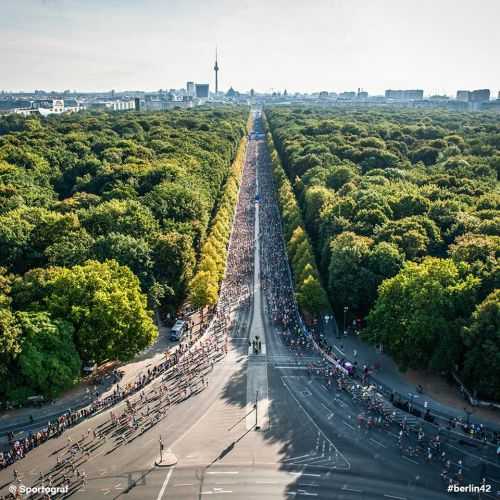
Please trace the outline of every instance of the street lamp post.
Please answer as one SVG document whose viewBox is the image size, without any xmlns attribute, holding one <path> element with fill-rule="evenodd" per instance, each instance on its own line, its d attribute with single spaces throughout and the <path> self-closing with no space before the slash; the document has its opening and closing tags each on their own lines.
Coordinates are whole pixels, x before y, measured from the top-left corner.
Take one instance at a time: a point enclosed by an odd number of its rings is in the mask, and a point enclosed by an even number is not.
<svg viewBox="0 0 500 500">
<path fill-rule="evenodd" d="M 258 424 L 258 396 L 259 392 L 257 389 L 256 393 L 255 404 L 255 430 L 259 430 L 260 428 Z"/>
<path fill-rule="evenodd" d="M 160 463 L 164 462 L 163 461 L 163 452 L 164 446 L 161 435 L 160 436 L 159 440 L 160 454 Z"/>
</svg>

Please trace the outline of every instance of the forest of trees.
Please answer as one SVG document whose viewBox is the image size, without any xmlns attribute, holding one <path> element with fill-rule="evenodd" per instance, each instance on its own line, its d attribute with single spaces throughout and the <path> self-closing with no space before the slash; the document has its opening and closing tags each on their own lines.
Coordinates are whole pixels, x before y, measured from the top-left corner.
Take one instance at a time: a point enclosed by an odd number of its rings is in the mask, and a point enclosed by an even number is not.
<svg viewBox="0 0 500 500">
<path fill-rule="evenodd" d="M 265 110 L 274 142 L 298 201 L 322 280 L 334 310 L 339 314 L 347 306 L 353 318 L 360 315 L 368 319 L 362 335 L 369 341 L 382 344 L 402 368 L 428 369 L 445 374 L 456 372 L 479 397 L 500 400 L 500 195 L 498 177 L 500 170 L 500 117 L 494 114 L 381 108 L 333 108 L 275 107 Z"/>
<path fill-rule="evenodd" d="M 157 334 L 153 321 L 153 308 L 173 313 L 186 294 L 212 223 L 221 211 L 226 225 L 228 205 L 235 202 L 232 164 L 242 146 L 248 114 L 247 108 L 224 107 L 216 109 L 202 108 L 153 113 L 83 113 L 46 118 L 11 115 L 0 118 L 0 377 L 0 400 L 20 401 L 37 393 L 52 398 L 78 381 L 83 362 L 112 359 L 127 360 L 154 340 Z M 226 199 L 228 189 L 233 195 Z"/>
</svg>

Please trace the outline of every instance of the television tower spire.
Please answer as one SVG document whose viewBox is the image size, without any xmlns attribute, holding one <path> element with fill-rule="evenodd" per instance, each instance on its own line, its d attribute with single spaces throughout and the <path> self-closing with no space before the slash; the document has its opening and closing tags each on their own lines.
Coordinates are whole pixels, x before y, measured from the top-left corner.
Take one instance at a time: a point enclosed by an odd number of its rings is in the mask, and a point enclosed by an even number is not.
<svg viewBox="0 0 500 500">
<path fill-rule="evenodd" d="M 218 59 L 217 48 L 216 46 L 215 59 L 214 71 L 215 73 L 215 93 L 217 96 L 218 92 L 218 70 L 219 72 Z"/>
</svg>

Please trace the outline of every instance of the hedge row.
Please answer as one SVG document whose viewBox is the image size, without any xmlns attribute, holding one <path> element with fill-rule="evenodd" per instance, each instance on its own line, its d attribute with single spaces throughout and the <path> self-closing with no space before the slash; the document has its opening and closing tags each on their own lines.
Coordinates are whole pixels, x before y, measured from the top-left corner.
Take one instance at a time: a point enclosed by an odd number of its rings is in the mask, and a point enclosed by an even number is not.
<svg viewBox="0 0 500 500">
<path fill-rule="evenodd" d="M 288 257 L 292 270 L 297 301 L 301 310 L 311 315 L 315 315 L 330 312 L 331 308 L 325 291 L 320 281 L 312 247 L 304 227 L 302 216 L 290 182 L 283 168 L 267 125 L 267 121 L 264 116 L 264 124 L 266 131 L 266 136 L 271 158 L 273 174 L 277 184 L 277 194 L 283 225 L 284 235 Z"/>
<path fill-rule="evenodd" d="M 189 296 L 191 304 L 197 308 L 215 305 L 218 301 L 220 285 L 224 275 L 226 263 L 228 246 L 244 165 L 247 142 L 246 136 L 241 140 L 224 188 L 224 192 L 219 206 L 206 239 L 202 247 L 197 271 L 189 285 Z M 251 115 L 247 124 L 247 131 L 251 126 Z"/>
</svg>

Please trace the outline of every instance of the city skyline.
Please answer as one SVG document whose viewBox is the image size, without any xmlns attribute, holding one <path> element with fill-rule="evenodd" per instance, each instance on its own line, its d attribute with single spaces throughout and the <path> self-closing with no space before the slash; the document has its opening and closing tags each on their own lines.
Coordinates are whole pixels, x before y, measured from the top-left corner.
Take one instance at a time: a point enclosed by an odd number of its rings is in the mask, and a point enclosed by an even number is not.
<svg viewBox="0 0 500 500">
<path fill-rule="evenodd" d="M 461 5 L 459 9 L 449 0 L 419 2 L 373 1 L 351 5 L 345 1 L 317 1 L 311 6 L 279 0 L 267 5 L 260 0 L 233 5 L 228 1 L 200 4 L 193 1 L 164 3 L 153 0 L 145 0 L 140 3 L 110 1 L 104 6 L 95 0 L 23 0 L 2 6 L 3 15 L 0 21 L 0 41 L 7 50 L 0 64 L 2 76 L 1 88 L 8 91 L 56 90 L 75 89 L 79 91 L 132 90 L 152 90 L 184 87 L 187 80 L 209 83 L 214 89 L 214 47 L 219 49 L 219 88 L 226 91 L 230 86 L 242 90 L 253 88 L 261 92 L 286 89 L 290 92 L 302 92 L 355 90 L 360 87 L 372 94 L 381 94 L 388 88 L 423 88 L 426 95 L 445 93 L 454 96 L 457 90 L 490 88 L 495 98 L 500 86 L 500 68 L 493 64 L 495 47 L 500 45 L 500 34 L 494 30 L 494 21 L 500 9 L 494 1 L 486 0 L 479 5 Z"/>
</svg>

